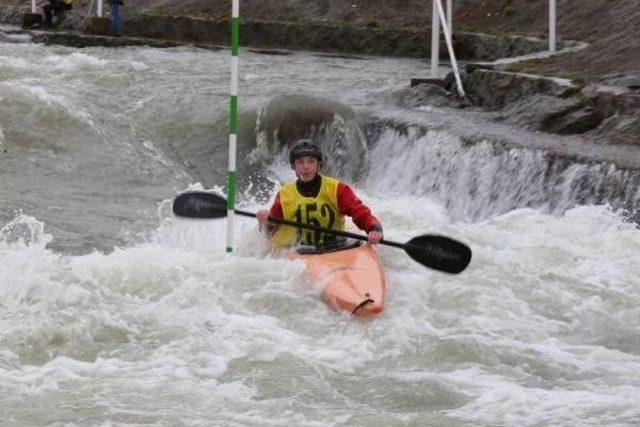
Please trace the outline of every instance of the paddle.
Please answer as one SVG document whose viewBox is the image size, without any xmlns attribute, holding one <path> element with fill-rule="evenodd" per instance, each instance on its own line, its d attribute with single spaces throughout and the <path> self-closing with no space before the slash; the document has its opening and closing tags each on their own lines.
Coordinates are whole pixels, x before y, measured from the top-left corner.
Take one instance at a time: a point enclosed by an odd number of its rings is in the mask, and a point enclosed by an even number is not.
<svg viewBox="0 0 640 427">
<path fill-rule="evenodd" d="M 428 267 L 444 272 L 456 274 L 462 272 L 470 262 L 472 254 L 470 248 L 459 242 L 444 236 L 436 235 L 422 235 L 414 238 L 405 243 L 400 243 L 382 239 L 379 244 L 391 246 L 404 249 L 407 254 L 416 261 Z M 213 219 L 227 217 L 227 202 L 225 198 L 214 193 L 206 192 L 188 192 L 178 195 L 175 199 L 173 205 L 173 211 L 175 215 L 183 217 L 194 218 Z M 348 232 L 329 229 L 282 219 L 269 217 L 267 221 L 291 226 L 367 241 L 367 236 Z M 255 213 L 235 209 L 235 213 L 242 216 L 256 217 Z"/>
</svg>

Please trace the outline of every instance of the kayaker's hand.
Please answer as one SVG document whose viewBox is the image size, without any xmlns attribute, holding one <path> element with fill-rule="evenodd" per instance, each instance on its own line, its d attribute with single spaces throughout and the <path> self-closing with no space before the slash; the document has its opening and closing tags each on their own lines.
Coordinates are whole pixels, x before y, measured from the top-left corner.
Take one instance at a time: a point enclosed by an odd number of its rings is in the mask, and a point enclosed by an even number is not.
<svg viewBox="0 0 640 427">
<path fill-rule="evenodd" d="M 383 237 L 383 233 L 378 231 L 373 230 L 368 233 L 368 244 L 378 244 Z"/>
<path fill-rule="evenodd" d="M 256 216 L 259 222 L 260 226 L 264 225 L 264 224 L 267 220 L 269 215 L 269 211 L 265 209 L 261 209 L 263 210 L 259 210 L 256 212 Z"/>
</svg>

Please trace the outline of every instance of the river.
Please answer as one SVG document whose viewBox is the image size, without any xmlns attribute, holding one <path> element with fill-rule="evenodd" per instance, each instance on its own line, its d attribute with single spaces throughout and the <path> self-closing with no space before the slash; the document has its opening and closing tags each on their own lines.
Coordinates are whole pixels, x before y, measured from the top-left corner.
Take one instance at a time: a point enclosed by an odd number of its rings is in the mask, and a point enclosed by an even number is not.
<svg viewBox="0 0 640 427">
<path fill-rule="evenodd" d="M 439 273 L 415 263 L 401 250 L 383 246 L 378 249 L 389 281 L 386 311 L 373 321 L 358 321 L 327 309 L 304 273 L 304 265 L 266 255 L 254 222 L 242 217 L 236 222 L 237 254 L 225 254 L 225 221 L 178 220 L 170 213 L 171 198 L 189 188 L 225 188 L 230 52 L 189 48 L 72 48 L 21 43 L 0 43 L 0 424 L 5 425 L 265 425 L 334 426 L 598 425 L 638 425 L 640 421 L 640 262 L 640 233 L 636 223 L 640 197 L 638 171 L 612 161 L 626 148 L 596 148 L 585 158 L 555 153 L 539 141 L 574 146 L 579 139 L 528 133 L 487 120 L 481 111 L 398 107 L 396 92 L 405 88 L 409 77 L 429 70 L 426 61 L 369 57 L 334 57 L 303 52 L 289 55 L 269 55 L 240 51 L 239 206 L 254 211 L 273 198 L 278 182 L 293 178 L 284 158 L 283 135 L 313 134 L 329 153 L 328 171 L 348 180 L 381 219 L 388 239 L 403 241 L 425 232 L 447 235 L 469 244 L 475 254 L 469 268 L 458 276 Z"/>
</svg>

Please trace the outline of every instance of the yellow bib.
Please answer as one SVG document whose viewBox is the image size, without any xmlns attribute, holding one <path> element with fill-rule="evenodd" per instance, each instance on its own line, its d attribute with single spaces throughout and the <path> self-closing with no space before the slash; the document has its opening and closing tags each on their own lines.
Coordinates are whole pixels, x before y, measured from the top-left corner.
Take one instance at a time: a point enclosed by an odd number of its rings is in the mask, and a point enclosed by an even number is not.
<svg viewBox="0 0 640 427">
<path fill-rule="evenodd" d="M 337 230 L 344 230 L 344 215 L 340 213 L 338 206 L 337 193 L 339 181 L 333 178 L 322 176 L 321 187 L 316 197 L 304 197 L 298 190 L 295 182 L 286 185 L 281 188 L 279 194 L 284 215 L 284 219 L 301 223 Z M 281 225 L 272 238 L 272 244 L 277 247 L 290 246 L 296 243 L 307 245 L 324 245 L 335 241 L 337 236 L 317 231 L 302 229 Z"/>
</svg>

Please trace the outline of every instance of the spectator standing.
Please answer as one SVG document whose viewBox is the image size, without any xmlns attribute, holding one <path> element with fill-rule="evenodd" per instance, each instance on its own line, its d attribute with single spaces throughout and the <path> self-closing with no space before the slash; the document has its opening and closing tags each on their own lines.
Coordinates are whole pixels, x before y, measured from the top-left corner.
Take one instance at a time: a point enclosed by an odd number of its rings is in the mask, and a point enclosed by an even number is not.
<svg viewBox="0 0 640 427">
<path fill-rule="evenodd" d="M 63 11 L 70 10 L 72 7 L 73 0 L 49 0 L 48 4 L 45 4 L 42 8 L 44 12 L 45 18 L 45 26 L 49 28 L 53 26 L 53 14 L 54 12 L 59 20 L 60 17 L 60 12 Z"/>
<path fill-rule="evenodd" d="M 110 11 L 111 33 L 112 36 L 117 37 L 121 36 L 120 23 L 119 7 L 124 4 L 122 0 L 109 0 Z"/>
</svg>

